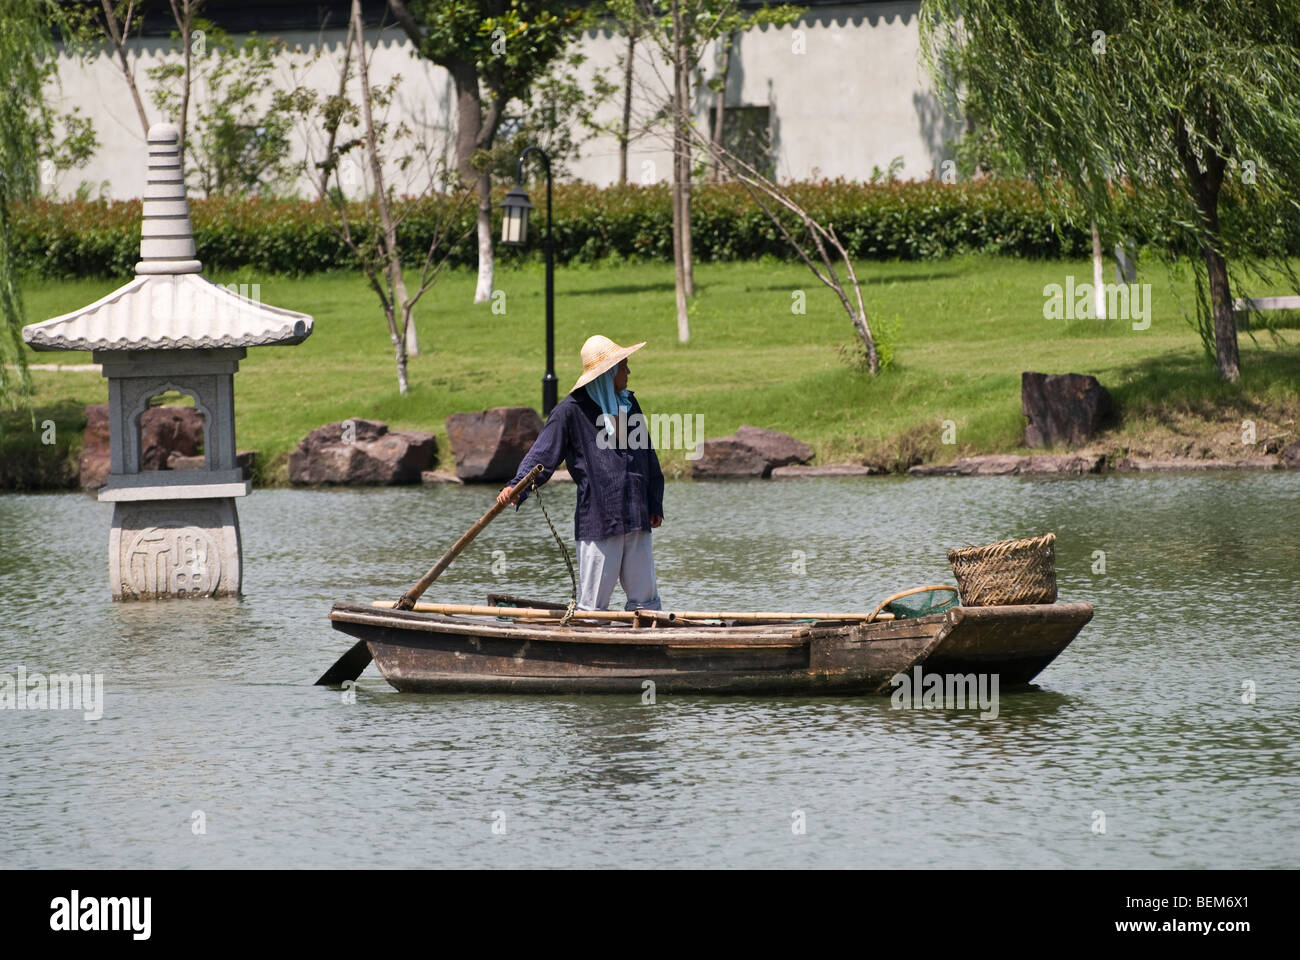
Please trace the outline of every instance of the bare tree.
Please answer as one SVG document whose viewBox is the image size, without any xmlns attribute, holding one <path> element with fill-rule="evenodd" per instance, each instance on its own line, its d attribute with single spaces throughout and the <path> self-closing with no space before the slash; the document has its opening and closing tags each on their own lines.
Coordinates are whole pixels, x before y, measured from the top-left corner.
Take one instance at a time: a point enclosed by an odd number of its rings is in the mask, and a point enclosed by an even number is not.
<svg viewBox="0 0 1300 960">
<path fill-rule="evenodd" d="M 147 139 L 150 122 L 127 51 L 133 30 L 138 34 L 142 17 L 142 3 L 132 0 L 100 0 L 101 13 L 93 16 L 88 9 L 71 18 L 79 45 L 92 43 L 94 31 L 107 39 L 128 88 L 140 122 L 143 135 Z M 181 82 L 178 115 L 174 119 L 179 131 L 179 145 L 183 157 L 188 130 L 189 103 L 191 98 L 194 25 L 198 13 L 206 0 L 168 0 L 182 46 L 183 67 L 165 66 L 157 68 L 169 76 L 179 71 Z"/>
<path fill-rule="evenodd" d="M 103 15 L 101 26 L 110 41 L 118 60 L 120 69 L 126 81 L 141 124 L 142 134 L 147 138 L 150 124 L 134 75 L 134 71 L 128 60 L 126 49 L 133 25 L 139 27 L 139 14 L 134 0 L 123 3 L 114 3 L 109 0 L 101 0 Z"/>
<path fill-rule="evenodd" d="M 674 257 L 676 304 L 679 343 L 688 342 L 690 334 L 686 299 L 694 296 L 693 267 L 693 244 L 691 232 L 691 167 L 690 134 L 692 123 L 690 103 L 690 72 L 688 39 L 694 11 L 682 9 L 681 0 L 672 0 L 672 42 L 673 92 L 671 112 L 674 131 L 673 205 Z"/>
<path fill-rule="evenodd" d="M 291 96 L 308 127 L 325 133 L 325 144 L 313 180 L 323 200 L 331 204 L 337 216 L 335 230 L 381 302 L 393 348 L 400 394 L 409 393 L 408 358 L 418 353 L 414 315 L 415 306 L 434 283 L 456 249 L 475 231 L 473 225 L 456 233 L 473 195 L 454 178 L 457 188 L 434 199 L 437 212 L 430 243 L 418 265 L 419 279 L 414 289 L 407 285 L 399 239 L 402 224 L 428 196 L 398 196 L 387 178 L 386 160 L 403 171 L 412 169 L 412 158 L 387 155 L 389 127 L 376 113 L 376 107 L 387 107 L 400 77 L 382 89 L 372 84 L 360 0 L 352 0 L 339 92 L 318 105 L 314 91 L 300 86 Z M 362 184 L 364 199 L 351 201 L 346 193 L 354 178 L 344 175 L 352 151 L 361 151 L 370 184 Z M 359 94 L 358 103 L 351 103 L 346 93 L 354 56 Z M 448 172 L 425 166 L 429 190 Z M 357 136 L 344 136 L 343 127 L 357 127 Z M 425 146 L 422 150 L 426 161 L 437 152 Z M 399 127 L 393 139 L 409 133 Z M 307 163 L 312 164 L 310 141 Z"/>
<path fill-rule="evenodd" d="M 179 129 L 179 147 L 183 157 L 187 132 L 190 96 L 192 83 L 193 34 L 195 17 L 206 0 L 169 0 L 171 10 L 180 36 L 183 52 L 184 71 L 179 116 L 176 121 Z"/>
<path fill-rule="evenodd" d="M 632 103 L 634 70 L 634 57 L 639 31 L 633 23 L 627 26 L 627 44 L 623 67 L 622 113 L 620 130 L 617 138 L 619 146 L 619 184 L 626 184 L 628 179 L 628 153 L 631 134 Z"/>
<path fill-rule="evenodd" d="M 667 110 L 673 134 L 672 196 L 674 265 L 677 321 L 679 341 L 686 342 L 690 336 L 687 300 L 694 296 L 693 251 L 691 216 L 692 142 L 695 138 L 690 81 L 709 43 L 759 24 L 781 25 L 795 21 L 801 11 L 786 5 L 741 10 L 738 0 L 608 0 L 612 12 L 626 24 L 637 24 L 672 69 L 671 85 L 667 91 Z"/>
<path fill-rule="evenodd" d="M 852 259 L 830 222 L 823 225 L 816 220 L 783 189 L 755 168 L 692 127 L 694 138 L 716 164 L 744 185 L 750 196 L 817 278 L 836 293 L 866 351 L 868 368 L 873 377 L 880 372 L 880 360 Z M 782 208 L 795 216 L 804 228 L 802 232 L 792 231 L 778 208 Z M 853 294 L 852 301 L 836 269 L 837 262 L 844 268 Z"/>
<path fill-rule="evenodd" d="M 731 62 L 735 34 L 729 34 L 721 39 L 722 48 L 720 52 L 718 72 L 710 84 L 716 95 L 713 120 L 712 141 L 716 146 L 722 147 L 725 116 L 726 88 Z M 715 182 L 721 179 L 722 168 L 715 156 L 711 165 L 711 177 Z"/>
</svg>

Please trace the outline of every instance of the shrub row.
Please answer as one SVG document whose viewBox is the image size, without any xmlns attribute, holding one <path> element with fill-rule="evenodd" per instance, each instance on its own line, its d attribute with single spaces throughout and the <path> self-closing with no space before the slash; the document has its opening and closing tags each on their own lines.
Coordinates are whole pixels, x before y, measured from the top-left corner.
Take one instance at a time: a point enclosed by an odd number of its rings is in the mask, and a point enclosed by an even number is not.
<svg viewBox="0 0 1300 960">
<path fill-rule="evenodd" d="M 1024 182 L 992 181 L 947 185 L 934 181 L 873 185 L 828 181 L 791 185 L 791 196 L 822 223 L 830 223 L 852 254 L 863 259 L 934 259 L 973 251 L 1037 258 L 1085 258 L 1091 249 L 1087 231 L 1073 227 L 1057 229 L 1036 188 Z M 251 269 L 296 275 L 354 266 L 332 226 L 334 212 L 318 201 L 221 198 L 191 201 L 198 256 L 209 270 Z M 140 201 L 39 201 L 16 210 L 14 246 L 22 269 L 41 276 L 126 275 L 138 260 Z M 671 261 L 672 253 L 670 190 L 669 185 L 596 187 L 581 183 L 556 185 L 554 199 L 554 232 L 558 262 L 582 262 L 613 258 Z M 739 183 L 699 185 L 695 188 L 692 219 L 694 251 L 697 261 L 747 260 L 768 256 L 792 260 L 794 253 Z M 402 225 L 399 242 L 415 257 L 427 248 L 437 228 L 443 197 L 416 201 Z M 543 196 L 537 188 L 529 248 L 502 248 L 502 260 L 540 256 Z M 453 254 L 452 264 L 474 263 L 477 250 L 472 234 Z M 473 209 L 460 212 L 457 234 L 472 226 Z"/>
</svg>

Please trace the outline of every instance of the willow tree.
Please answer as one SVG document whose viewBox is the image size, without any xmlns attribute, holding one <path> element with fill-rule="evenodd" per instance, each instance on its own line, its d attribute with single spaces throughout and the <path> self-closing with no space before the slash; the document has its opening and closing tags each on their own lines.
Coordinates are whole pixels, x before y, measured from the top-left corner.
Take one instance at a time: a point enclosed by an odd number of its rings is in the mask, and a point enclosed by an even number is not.
<svg viewBox="0 0 1300 960">
<path fill-rule="evenodd" d="M 1054 4 L 1024 0 L 923 0 L 920 22 L 923 55 L 949 105 L 959 110 L 967 97 L 974 98 L 999 142 L 1021 161 L 1060 216 L 1079 209 L 1105 232 L 1121 236 L 1138 221 L 1171 261 L 1191 259 L 1196 279 L 1196 327 L 1223 380 L 1238 381 L 1240 370 L 1232 290 L 1241 288 L 1246 278 L 1278 270 L 1297 282 L 1285 256 L 1300 209 L 1300 8 L 1296 0 L 1187 0 L 1177 3 L 1150 0 L 1063 0 Z"/>
<path fill-rule="evenodd" d="M 57 8 L 45 0 L 8 0 L 0 6 L 0 71 L 8 89 L 0 100 L 0 307 L 4 328 L 0 333 L 0 405 L 7 407 L 25 406 L 30 400 L 30 384 L 21 336 L 25 316 L 15 268 L 12 238 L 13 204 L 34 196 L 39 188 L 40 142 L 41 118 L 46 114 L 42 92 L 51 67 L 54 48 L 48 24 L 57 14 Z"/>
</svg>

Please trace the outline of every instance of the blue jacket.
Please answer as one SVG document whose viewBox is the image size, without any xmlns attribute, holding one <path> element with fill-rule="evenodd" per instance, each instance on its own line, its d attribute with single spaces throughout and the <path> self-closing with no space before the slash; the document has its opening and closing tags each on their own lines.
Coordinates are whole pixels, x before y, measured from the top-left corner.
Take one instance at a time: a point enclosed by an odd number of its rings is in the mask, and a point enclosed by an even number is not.
<svg viewBox="0 0 1300 960">
<path fill-rule="evenodd" d="M 546 483 L 563 460 L 576 483 L 575 540 L 601 540 L 635 531 L 650 530 L 650 515 L 663 515 L 664 480 L 657 455 L 648 441 L 642 449 L 620 449 L 616 444 L 617 436 L 600 447 L 596 438 L 605 428 L 596 421 L 602 411 L 584 388 L 568 394 L 552 411 L 539 436 L 520 465 L 510 485 L 516 484 L 537 464 L 544 466 L 537 483 Z M 634 394 L 629 393 L 632 405 L 627 417 L 642 413 Z M 635 433 L 631 426 L 627 430 L 630 439 Z"/>
</svg>

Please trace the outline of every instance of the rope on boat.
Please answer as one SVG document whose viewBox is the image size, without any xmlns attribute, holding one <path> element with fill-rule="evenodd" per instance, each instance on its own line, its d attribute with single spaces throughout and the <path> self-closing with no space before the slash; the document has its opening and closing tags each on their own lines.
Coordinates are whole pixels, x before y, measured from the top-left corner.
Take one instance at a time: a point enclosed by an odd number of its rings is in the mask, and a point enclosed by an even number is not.
<svg viewBox="0 0 1300 960">
<path fill-rule="evenodd" d="M 560 622 L 561 626 L 566 625 L 572 618 L 576 609 L 577 584 L 575 570 L 567 547 L 558 534 L 541 499 L 539 486 L 534 479 L 532 489 L 552 534 L 561 551 L 571 579 L 571 597 L 568 603 L 565 613 Z"/>
</svg>

